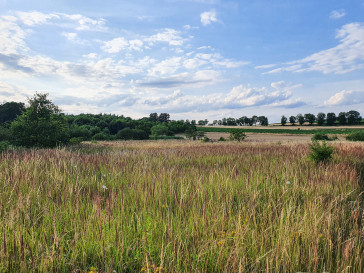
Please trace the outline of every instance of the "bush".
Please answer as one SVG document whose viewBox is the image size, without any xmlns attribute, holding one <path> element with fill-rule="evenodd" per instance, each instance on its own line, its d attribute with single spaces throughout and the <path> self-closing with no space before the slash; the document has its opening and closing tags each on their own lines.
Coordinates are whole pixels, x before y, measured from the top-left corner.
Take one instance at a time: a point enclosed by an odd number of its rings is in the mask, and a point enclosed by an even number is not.
<svg viewBox="0 0 364 273">
<path fill-rule="evenodd" d="M 101 132 L 96 134 L 92 137 L 92 140 L 107 140 L 109 139 L 108 135 L 104 134 L 106 133 Z"/>
<path fill-rule="evenodd" d="M 83 138 L 81 137 L 72 137 L 69 141 L 69 142 L 71 145 L 75 145 L 80 144 L 83 140 Z"/>
<path fill-rule="evenodd" d="M 359 131 L 351 133 L 350 134 L 346 136 L 346 140 L 353 141 L 364 141 L 364 129 L 363 131 Z"/>
<path fill-rule="evenodd" d="M 227 140 L 223 137 L 221 137 L 217 140 L 220 141 L 225 141 Z"/>
<path fill-rule="evenodd" d="M 10 142 L 6 141 L 0 141 L 0 154 L 3 150 L 4 151 L 10 146 Z"/>
<path fill-rule="evenodd" d="M 230 131 L 230 134 L 229 139 L 232 140 L 236 140 L 240 142 L 241 141 L 245 139 L 246 137 L 246 135 L 242 130 L 238 129 L 234 129 Z"/>
<path fill-rule="evenodd" d="M 309 156 L 311 160 L 312 160 L 317 164 L 321 162 L 325 162 L 329 161 L 332 157 L 333 151 L 334 153 L 334 149 L 332 146 L 328 146 L 326 142 L 324 140 L 321 145 L 320 142 L 316 141 L 312 141 L 314 142 L 310 145 L 310 148 L 311 150 Z"/>
<path fill-rule="evenodd" d="M 202 142 L 208 142 L 211 140 L 209 138 L 205 136 L 201 141 Z"/>
<path fill-rule="evenodd" d="M 315 133 L 311 139 L 312 141 L 319 140 L 326 140 L 326 141 L 330 140 L 330 139 L 327 134 L 319 133 Z"/>
</svg>

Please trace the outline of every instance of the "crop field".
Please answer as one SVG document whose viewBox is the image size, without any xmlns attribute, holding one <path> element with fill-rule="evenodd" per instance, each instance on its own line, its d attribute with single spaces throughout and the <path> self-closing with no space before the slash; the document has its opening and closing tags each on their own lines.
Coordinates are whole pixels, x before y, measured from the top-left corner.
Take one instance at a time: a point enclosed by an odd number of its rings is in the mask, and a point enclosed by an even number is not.
<svg viewBox="0 0 364 273">
<path fill-rule="evenodd" d="M 295 144 L 253 143 L 241 142 L 205 143 L 189 141 L 126 141 L 122 142 L 103 142 L 56 149 L 21 149 L 4 151 L 0 157 L 0 272 L 204 272 L 364 272 L 364 143 L 337 142 L 332 160 L 325 164 L 316 164 L 308 159 L 309 143 Z"/>
</svg>

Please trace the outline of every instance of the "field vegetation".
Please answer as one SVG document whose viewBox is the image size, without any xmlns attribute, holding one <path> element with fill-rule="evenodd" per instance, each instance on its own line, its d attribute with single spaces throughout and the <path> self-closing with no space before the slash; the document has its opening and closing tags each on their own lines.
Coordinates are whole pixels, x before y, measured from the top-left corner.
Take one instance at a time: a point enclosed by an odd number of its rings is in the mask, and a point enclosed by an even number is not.
<svg viewBox="0 0 364 273">
<path fill-rule="evenodd" d="M 309 158 L 310 149 L 308 144 L 259 144 L 239 142 L 206 143 L 174 140 L 170 141 L 139 141 L 92 143 L 56 149 L 19 149 L 3 151 L 0 160 L 0 272 L 248 272 L 364 272 L 364 221 L 363 216 L 364 164 L 364 147 L 362 143 L 335 143 L 331 161 L 317 164 Z"/>
</svg>

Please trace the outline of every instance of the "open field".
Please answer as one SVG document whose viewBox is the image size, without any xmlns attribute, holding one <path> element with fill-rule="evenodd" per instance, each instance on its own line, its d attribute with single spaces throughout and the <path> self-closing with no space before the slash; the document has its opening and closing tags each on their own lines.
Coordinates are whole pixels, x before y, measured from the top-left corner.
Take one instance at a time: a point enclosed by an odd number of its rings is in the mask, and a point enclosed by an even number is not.
<svg viewBox="0 0 364 273">
<path fill-rule="evenodd" d="M 284 134 L 295 134 L 299 135 L 321 133 L 325 134 L 344 135 L 348 134 L 352 132 L 364 130 L 364 126 L 335 126 L 331 127 L 327 126 L 198 126 L 197 129 L 198 131 L 211 132 L 228 132 L 234 129 L 238 129 L 242 130 L 247 133 L 255 133 Z"/>
<path fill-rule="evenodd" d="M 309 147 L 307 143 L 284 144 L 245 142 L 202 143 L 197 141 L 124 141 L 82 145 L 62 149 L 12 150 L 2 153 L 0 159 L 0 272 L 89 272 L 91 267 L 96 267 L 98 272 L 358 272 L 364 272 L 364 143 L 334 142 L 335 151 L 333 160 L 327 164 L 317 165 L 308 160 Z"/>
</svg>

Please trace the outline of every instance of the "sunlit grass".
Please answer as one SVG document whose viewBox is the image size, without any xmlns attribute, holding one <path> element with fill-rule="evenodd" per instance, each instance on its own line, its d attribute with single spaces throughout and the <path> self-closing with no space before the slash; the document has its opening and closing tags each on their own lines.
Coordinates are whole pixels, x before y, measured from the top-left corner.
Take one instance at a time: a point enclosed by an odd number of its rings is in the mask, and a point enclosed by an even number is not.
<svg viewBox="0 0 364 273">
<path fill-rule="evenodd" d="M 34 271 L 73 272 L 198 272 L 340 272 L 360 272 L 364 271 L 363 178 L 359 174 L 364 171 L 364 146 L 360 144 L 336 144 L 334 158 L 330 163 L 316 165 L 308 159 L 309 145 L 286 145 L 234 143 L 201 143 L 182 141 L 138 141 L 84 145 L 66 149 L 9 151 L 2 154 L 0 164 L 0 232 L 1 237 L 0 272 L 30 272 Z"/>
</svg>

